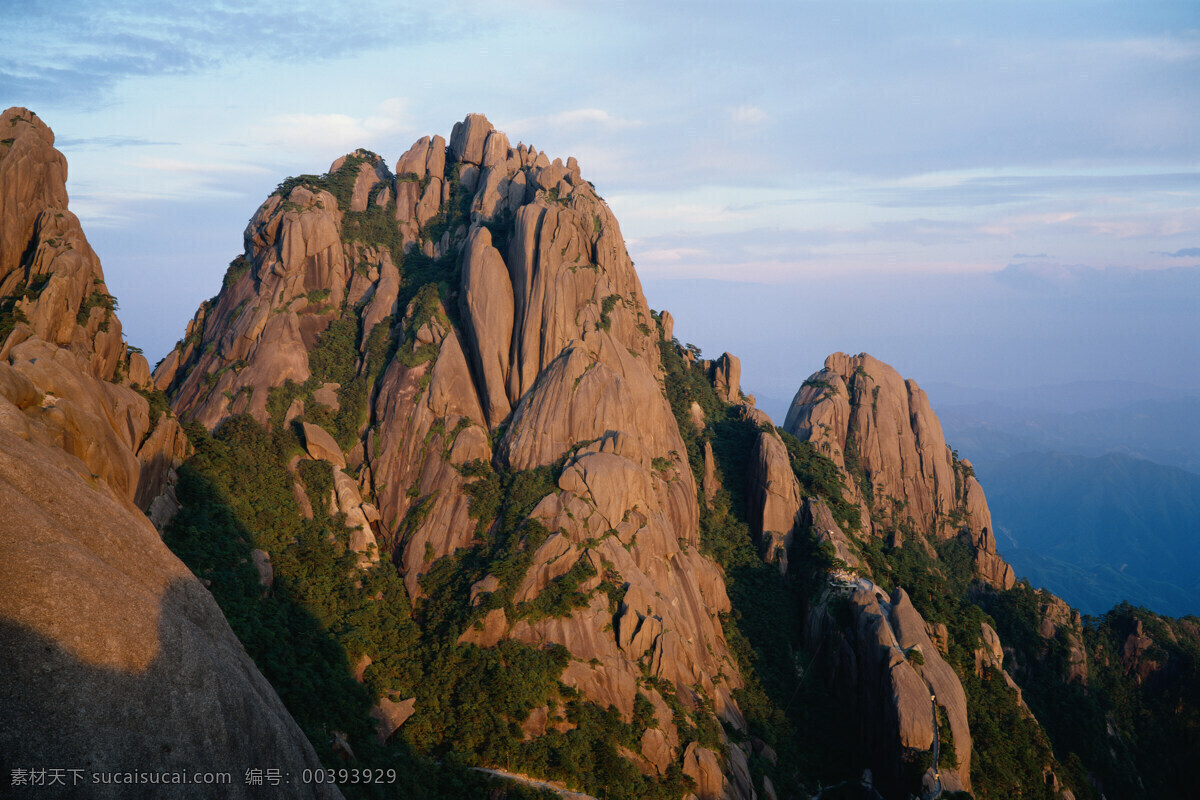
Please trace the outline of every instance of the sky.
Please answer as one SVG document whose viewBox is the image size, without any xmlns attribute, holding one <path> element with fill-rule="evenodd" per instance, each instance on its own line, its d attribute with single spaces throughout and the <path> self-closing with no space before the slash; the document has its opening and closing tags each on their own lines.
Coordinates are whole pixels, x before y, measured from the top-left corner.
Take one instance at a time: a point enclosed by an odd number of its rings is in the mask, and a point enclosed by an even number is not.
<svg viewBox="0 0 1200 800">
<path fill-rule="evenodd" d="M 743 358 L 743 387 L 784 404 L 831 351 L 870 352 L 918 381 L 978 388 L 1122 379 L 1200 395 L 1200 5 L 1184 2 L 931 2 L 589 3 L 546 0 L 429 3 L 195 0 L 6 0 L 0 35 L 0 107 L 31 107 L 52 127 L 69 162 L 71 205 L 102 261 L 129 339 L 155 361 L 171 348 L 200 302 L 215 293 L 254 210 L 287 175 L 324 172 L 338 155 L 365 146 L 393 163 L 419 136 L 448 133 L 469 112 L 483 112 L 500 129 L 555 156 L 573 155 L 617 215 L 651 305 L 674 312 L 677 336 L 714 357 L 727 349 Z"/>
</svg>

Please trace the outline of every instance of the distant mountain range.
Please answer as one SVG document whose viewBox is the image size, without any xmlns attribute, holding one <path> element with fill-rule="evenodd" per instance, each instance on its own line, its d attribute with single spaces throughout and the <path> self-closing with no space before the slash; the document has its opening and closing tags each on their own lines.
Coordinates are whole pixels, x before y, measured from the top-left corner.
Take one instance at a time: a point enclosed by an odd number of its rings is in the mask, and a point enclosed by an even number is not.
<svg viewBox="0 0 1200 800">
<path fill-rule="evenodd" d="M 1122 600 L 1176 615 L 1200 612 L 1196 568 L 1200 563 L 1200 499 L 1200 398 L 1182 396 L 1170 389 L 1126 380 L 984 390 L 932 383 L 927 390 L 942 422 L 947 441 L 973 463 L 988 494 L 999 548 L 1021 576 L 1058 594 L 1087 613 L 1100 614 Z"/>
<path fill-rule="evenodd" d="M 1092 397 L 1060 386 L 1057 399 L 1053 394 L 999 397 L 995 400 L 937 404 L 938 390 L 929 392 L 948 438 L 963 456 L 975 462 L 993 461 L 1026 452 L 1055 452 L 1093 456 L 1116 452 L 1200 473 L 1200 427 L 1195 422 L 1200 416 L 1200 397 L 1158 397 L 1162 390 L 1148 389 L 1139 392 L 1122 384 L 1097 384 L 1111 388 L 1107 391 L 1095 390 Z"/>
<path fill-rule="evenodd" d="M 1176 616 L 1200 613 L 1200 475 L 1114 452 L 1099 457 L 1031 452 L 976 464 L 978 477 L 988 488 L 998 546 L 1020 574 L 1053 591 L 1086 613 L 1100 614 L 1122 600 Z"/>
</svg>

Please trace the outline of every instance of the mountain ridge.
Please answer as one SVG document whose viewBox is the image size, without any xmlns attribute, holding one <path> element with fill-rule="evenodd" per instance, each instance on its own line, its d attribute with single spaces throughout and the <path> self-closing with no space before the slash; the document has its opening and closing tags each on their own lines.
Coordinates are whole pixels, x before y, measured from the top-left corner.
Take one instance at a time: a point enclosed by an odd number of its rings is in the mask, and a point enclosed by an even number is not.
<svg viewBox="0 0 1200 800">
<path fill-rule="evenodd" d="M 615 219 L 573 162 L 511 144 L 480 115 L 468 115 L 449 137 L 423 137 L 390 168 L 373 152 L 359 150 L 337 159 L 326 173 L 284 180 L 253 216 L 220 289 L 153 374 L 156 387 L 143 386 L 146 417 L 168 395 L 175 413 L 158 416 L 180 448 L 148 461 L 124 486 L 122 519 L 108 539 L 135 538 L 173 566 L 245 647 L 201 649 L 220 671 L 237 662 L 278 692 L 265 717 L 221 718 L 238 736 L 284 711 L 280 723 L 295 752 L 310 762 L 397 770 L 397 784 L 343 787 L 349 794 L 524 796 L 526 790 L 469 767 L 560 781 L 597 796 L 728 798 L 730 800 L 823 794 L 822 786 L 892 798 L 960 793 L 1058 798 L 1178 788 L 1186 781 L 1139 747 L 1155 741 L 1155 754 L 1185 751 L 1196 726 L 1166 710 L 1198 707 L 1173 676 L 1197 674 L 1200 629 L 1125 606 L 1086 621 L 1064 602 L 1015 580 L 998 554 L 986 498 L 968 463 L 946 441 L 923 390 L 868 355 L 833 354 L 799 389 L 779 428 L 740 389 L 740 361 L 728 353 L 710 361 L 677 341 L 670 313 L 650 310 Z M 14 425 L 31 438 L 44 415 L 20 377 L 37 306 L 23 290 L 3 296 L 1 434 Z M 155 476 L 154 517 L 189 573 L 145 532 L 141 472 Z M 57 454 L 66 444 L 114 470 L 89 448 L 102 429 L 34 445 Z M 46 504 L 52 478 L 12 483 L 14 501 Z M 109 369 L 74 331 L 73 370 Z M 108 343 L 107 304 L 74 315 Z M 117 363 L 144 385 L 152 379 L 130 350 Z M 18 755 L 50 749 L 46 722 Z M 1053 710 L 1067 703 L 1079 725 L 1064 725 Z M 61 508 L 78 512 L 88 505 L 74 493 Z M 155 683 L 176 687 L 178 677 L 156 674 Z"/>
<path fill-rule="evenodd" d="M 614 218 L 570 158 L 565 164 L 523 145 L 513 146 L 481 116 L 473 114 L 457 125 L 449 140 L 424 137 L 398 159 L 394 175 L 376 155 L 361 151 L 334 162 L 328 174 L 286 180 L 256 213 L 221 293 L 197 312 L 186 337 L 154 374 L 180 416 L 214 430 L 241 411 L 281 432 L 302 419 L 306 459 L 333 461 L 337 509 L 359 528 L 350 541 L 363 565 L 396 561 L 413 604 L 432 602 L 423 579 L 439 561 L 509 547 L 516 561 L 510 574 L 480 566 L 458 644 L 488 649 L 510 640 L 538 649 L 558 645 L 573 654 L 561 680 L 589 701 L 617 709 L 628 724 L 641 697 L 653 707 L 659 723 L 639 742 L 640 762 L 663 781 L 677 758 L 694 781 L 721 782 L 702 770 L 713 751 L 684 742 L 666 700 L 680 694 L 690 712 L 744 726 L 732 692 L 742 684 L 716 615 L 728 606 L 717 567 L 699 553 L 696 491 L 676 424 L 661 390 L 656 327 Z M 481 509 L 478 492 L 540 470 L 552 481 L 526 516 L 506 522 Z M 418 714 L 437 702 L 417 683 L 397 678 L 392 701 L 415 700 Z M 565 605 L 543 620 L 529 613 L 543 594 L 571 586 Z M 534 709 L 525 730 L 557 724 L 552 709 Z M 298 497 L 311 484 L 292 462 Z M 600 589 L 610 574 L 621 592 Z"/>
</svg>

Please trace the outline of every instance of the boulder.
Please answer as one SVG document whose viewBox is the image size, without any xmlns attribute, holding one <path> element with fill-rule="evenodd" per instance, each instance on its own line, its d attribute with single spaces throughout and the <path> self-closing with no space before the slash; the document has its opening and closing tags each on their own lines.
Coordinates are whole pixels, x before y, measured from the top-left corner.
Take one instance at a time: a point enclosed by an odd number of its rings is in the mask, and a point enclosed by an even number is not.
<svg viewBox="0 0 1200 800">
<path fill-rule="evenodd" d="M 450 155 L 455 160 L 475 165 L 482 165 L 484 158 L 484 144 L 493 130 L 491 123 L 482 114 L 471 114 L 463 121 L 454 125 L 450 141 Z"/>
<path fill-rule="evenodd" d="M 339 384 L 335 383 L 325 383 L 320 387 L 313 391 L 313 399 L 318 403 L 325 406 L 333 411 L 339 410 L 340 406 L 338 395 Z"/>
<path fill-rule="evenodd" d="M 688 745 L 683 756 L 683 773 L 696 783 L 696 795 L 699 800 L 721 800 L 724 795 L 724 778 L 720 760 L 714 752 L 693 742 Z"/>
<path fill-rule="evenodd" d="M 506 165 L 510 148 L 507 136 L 499 131 L 492 130 L 487 136 L 484 145 L 482 158 L 480 164 L 485 168 L 502 167 Z"/>
<path fill-rule="evenodd" d="M 415 711 L 416 703 L 416 698 L 409 698 L 400 702 L 394 701 L 386 697 L 380 697 L 370 715 L 377 725 L 377 740 L 380 745 L 385 744 L 388 738 L 410 718 Z"/>
<path fill-rule="evenodd" d="M 316 460 L 325 460 L 341 470 L 345 467 L 346 463 L 340 447 L 330 434 L 318 426 L 304 421 L 302 429 L 306 451 L 310 457 Z"/>
<path fill-rule="evenodd" d="M 674 760 L 674 750 L 668 742 L 665 734 L 659 728 L 648 728 L 643 732 L 641 740 L 641 755 L 654 765 L 659 775 L 664 775 Z"/>
<path fill-rule="evenodd" d="M 411 176 L 418 178 L 424 178 L 428 173 L 426 163 L 430 153 L 430 137 L 424 136 L 412 145 L 409 150 L 398 159 L 395 168 L 395 174 L 398 180 Z"/>
</svg>

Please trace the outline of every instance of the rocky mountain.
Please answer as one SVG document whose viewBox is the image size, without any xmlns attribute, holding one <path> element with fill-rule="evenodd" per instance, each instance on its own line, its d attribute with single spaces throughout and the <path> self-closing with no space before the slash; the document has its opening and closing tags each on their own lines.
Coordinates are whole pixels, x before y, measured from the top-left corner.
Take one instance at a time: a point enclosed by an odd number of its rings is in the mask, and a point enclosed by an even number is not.
<svg viewBox="0 0 1200 800">
<path fill-rule="evenodd" d="M 959 578 L 1009 589 L 1014 582 L 1011 568 L 996 553 L 986 499 L 970 468 L 946 445 L 937 419 L 916 382 L 903 380 L 891 367 L 865 354 L 853 357 L 838 352 L 797 391 L 783 429 L 776 429 L 764 414 L 746 406 L 742 412 L 759 427 L 750 462 L 746 496 L 750 526 L 764 560 L 777 562 L 782 573 L 805 573 L 818 584 L 806 600 L 803 642 L 815 660 L 820 652 L 829 687 L 855 719 L 847 738 L 862 749 L 876 785 L 888 796 L 909 792 L 970 791 L 972 787 L 972 744 L 967 695 L 951 661 L 962 659 L 961 646 L 976 663 L 1000 664 L 987 643 L 996 641 L 995 632 L 980 619 L 954 647 L 946 623 L 922 617 L 902 584 L 882 550 L 914 555 L 936 571 L 940 560 L 958 559 Z M 820 548 L 803 563 L 788 562 L 799 540 L 805 537 Z"/>
<path fill-rule="evenodd" d="M 888 774 L 889 764 L 926 764 L 916 753 L 947 737 L 956 749 L 957 773 L 941 770 L 941 789 L 965 789 L 978 796 L 1187 796 L 1189 778 L 1169 761 L 1197 747 L 1195 676 L 1200 643 L 1192 618 L 1176 621 L 1124 605 L 1091 622 L 1056 596 L 1014 581 L 1012 568 L 997 555 L 986 501 L 970 464 L 947 446 L 922 391 L 867 354 L 851 357 L 838 353 L 803 384 L 793 401 L 784 430 L 813 449 L 807 454 L 791 443 L 793 463 L 820 453 L 836 465 L 838 481 L 823 481 L 834 502 L 810 497 L 794 517 L 824 549 L 840 586 L 809 603 L 806 638 L 811 650 L 839 651 L 826 659 L 827 681 L 859 711 L 859 739 L 872 748 L 876 782 L 905 781 L 904 772 Z M 1053 494 L 1064 473 L 1030 470 L 1017 497 Z M 1087 491 L 1117 497 L 1122 488 L 1140 496 L 1149 492 L 1111 485 L 1095 475 Z M 845 504 L 839 509 L 830 483 L 845 485 Z M 1150 731 L 1148 721 L 1170 717 L 1169 730 Z M 1075 548 L 1096 547 L 1089 537 L 1076 534 Z M 850 614 L 837 608 L 835 596 L 849 598 Z M 1159 743 L 1159 753 L 1139 749 L 1151 738 Z M 1154 552 L 1188 552 L 1186 547 L 1159 546 Z M 926 771 L 923 794 L 937 790 Z M 928 688 L 935 712 L 921 708 Z M 1074 528 L 1065 517 L 1056 526 L 1065 533 Z M 759 471 L 758 484 L 780 485 Z M 1173 512 L 1187 514 L 1186 499 Z M 925 684 L 911 680 L 910 665 Z M 893 585 L 890 598 L 878 584 Z M 764 553 L 772 535 L 764 529 Z M 1121 546 L 1114 535 L 1106 547 Z"/>
<path fill-rule="evenodd" d="M 825 367 L 806 380 L 793 401 L 783 428 L 802 441 L 809 441 L 845 474 L 850 500 L 858 506 L 862 526 L 877 535 L 886 533 L 895 545 L 906 534 L 930 541 L 941 541 L 953 536 L 963 536 L 972 548 L 978 572 L 990 583 L 1006 590 L 1014 584 L 1013 570 L 996 554 L 996 542 L 986 498 L 969 461 L 962 460 L 946 444 L 939 421 L 931 409 L 926 395 L 913 380 L 904 381 L 894 369 L 866 354 L 852 357 L 837 352 L 826 359 Z"/>
<path fill-rule="evenodd" d="M 217 295 L 200 306 L 177 345 L 153 371 L 124 343 L 96 261 L 65 205 L 65 168 L 47 130 L 27 111 L 6 114 L 17 133 L 0 163 L 4 268 L 0 285 L 0 489 L 18 513 L 3 522 L 6 638 L 0 649 L 18 688 L 0 703 L 13 765 L 76 757 L 107 765 L 157 748 L 183 766 L 200 762 L 199 743 L 228 762 L 369 770 L 383 779 L 337 782 L 347 796 L 693 798 L 914 797 L 1041 798 L 1184 795 L 1199 720 L 1200 628 L 1123 606 L 1096 621 L 1020 581 L 997 551 L 989 505 L 971 464 L 951 449 L 923 390 L 871 356 L 835 354 L 800 387 L 780 428 L 740 390 L 740 360 L 728 353 L 711 360 L 675 339 L 672 315 L 649 309 L 616 220 L 578 165 L 511 142 L 480 115 L 467 116 L 448 137 L 423 137 L 393 163 L 362 149 L 335 160 L 327 172 L 285 179 L 254 214 Z"/>
<path fill-rule="evenodd" d="M 554 658 L 561 689 L 540 692 L 496 724 L 519 725 L 527 738 L 555 741 L 577 724 L 575 713 L 615 713 L 614 725 L 641 725 L 620 748 L 648 786 L 677 786 L 685 775 L 708 793 L 751 796 L 744 754 L 716 737 L 720 720 L 736 732 L 746 725 L 732 693 L 743 685 L 719 616 L 730 608 L 719 567 L 699 550 L 696 486 L 673 415 L 660 385 L 659 330 L 640 288 L 616 220 L 571 158 L 565 163 L 523 145 L 513 146 L 481 116 L 473 115 L 456 126 L 448 144 L 440 137 L 421 139 L 390 168 L 380 157 L 361 150 L 335 162 L 326 175 L 288 179 L 255 213 L 218 297 L 200 308 L 181 342 L 154 372 L 180 418 L 219 432 L 240 414 L 296 442 L 277 462 L 299 499 L 331 482 L 334 491 L 316 495 L 303 514 L 326 505 L 350 526 L 346 545 L 366 572 L 398 570 L 422 637 L 458 647 Z M 443 712 L 449 687 L 379 669 L 380 715 L 404 706 L 417 727 Z M 432 631 L 422 618 L 438 601 L 438 580 L 463 586 L 445 630 Z M 371 641 L 350 645 L 350 658 L 375 664 L 389 655 Z M 727 749 L 742 766 L 723 777 L 717 752 Z M 431 731 L 433 749 L 455 746 L 451 736 Z M 316 463 L 333 473 L 308 478 Z"/>
<path fill-rule="evenodd" d="M 7 775 L 20 770 L 59 770 L 60 780 L 33 789 L 50 797 L 127 797 L 100 775 L 155 770 L 173 773 L 222 772 L 233 776 L 225 796 L 250 796 L 243 770 L 268 764 L 293 774 L 320 766 L 315 752 L 237 640 L 205 587 L 168 549 L 143 511 L 169 504 L 171 473 L 187 454 L 188 443 L 178 422 L 152 390 L 146 359 L 126 343 L 99 263 L 67 202 L 65 161 L 49 128 L 31 111 L 14 107 L 0 115 L 0 327 L 0 585 L 0 668 L 6 676 L 0 698 L 0 743 Z M 253 795 L 337 797 L 335 787 L 318 785 L 261 791 Z M 159 787 L 156 796 L 196 796 L 195 787 Z"/>
</svg>

